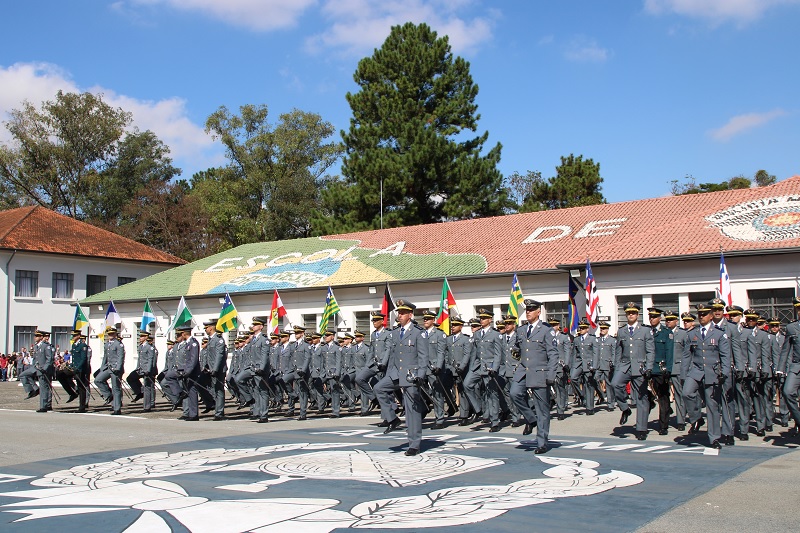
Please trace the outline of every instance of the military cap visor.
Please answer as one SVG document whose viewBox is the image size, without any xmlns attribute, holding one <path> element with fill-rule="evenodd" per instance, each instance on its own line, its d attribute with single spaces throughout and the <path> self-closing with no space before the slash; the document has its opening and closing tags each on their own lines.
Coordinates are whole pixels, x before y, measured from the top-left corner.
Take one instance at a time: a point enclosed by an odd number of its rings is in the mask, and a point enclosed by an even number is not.
<svg viewBox="0 0 800 533">
<path fill-rule="evenodd" d="M 610 325 L 606 322 L 601 322 L 599 325 L 599 329 L 609 329 L 610 327 Z"/>
<path fill-rule="evenodd" d="M 549 319 L 548 320 L 548 324 L 552 325 L 551 326 L 560 324 L 560 320 L 553 318 Z"/>
<path fill-rule="evenodd" d="M 113 334 L 115 334 L 119 331 L 114 327 L 108 327 L 110 328 L 106 328 L 106 333 Z M 45 333 L 48 334 L 49 336 L 49 333 Z"/>
<path fill-rule="evenodd" d="M 761 318 L 759 313 L 756 311 L 752 309 L 748 309 L 744 314 L 747 319 L 757 320 Z"/>
<path fill-rule="evenodd" d="M 540 308 L 541 306 L 541 302 L 531 299 L 524 299 L 523 303 L 525 307 L 526 311 L 532 311 Z"/>
<path fill-rule="evenodd" d="M 218 321 L 217 319 L 210 319 L 203 322 L 203 326 L 207 327 L 210 326 L 216 326 L 216 325 Z"/>
<path fill-rule="evenodd" d="M 481 308 L 477 310 L 477 317 L 482 319 L 489 318 L 489 319 L 493 318 L 493 313 L 488 310 L 489 309 L 483 308 Z"/>
<path fill-rule="evenodd" d="M 181 332 L 191 332 L 193 328 L 193 326 L 189 325 L 183 325 L 185 326 L 180 326 L 176 328 L 175 327 L 176 331 Z"/>
<path fill-rule="evenodd" d="M 82 331 L 80 330 L 72 330 L 71 335 L 73 336 L 77 336 L 82 335 Z"/>
<path fill-rule="evenodd" d="M 781 325 L 781 321 L 778 319 L 774 317 L 769 321 L 769 325 L 772 326 L 779 326 Z"/>
<path fill-rule="evenodd" d="M 175 341 L 171 340 L 169 340 L 165 343 L 168 345 L 170 345 L 170 346 L 175 344 Z"/>
<path fill-rule="evenodd" d="M 281 336 L 279 337 L 289 337 L 289 332 L 287 331 L 281 331 L 279 335 Z"/>
<path fill-rule="evenodd" d="M 139 333 L 139 337 L 145 337 L 149 336 L 149 332 L 147 331 L 140 331 Z"/>
<path fill-rule="evenodd" d="M 296 333 L 301 333 L 306 331 L 306 328 L 302 326 L 296 325 L 294 326 L 293 327 L 293 331 Z"/>
<path fill-rule="evenodd" d="M 451 327 L 452 326 L 463 326 L 465 322 L 464 323 L 463 319 L 458 318 L 454 318 L 450 320 Z"/>
<path fill-rule="evenodd" d="M 794 308 L 795 307 L 800 307 L 800 298 L 794 296 L 792 300 Z"/>
<path fill-rule="evenodd" d="M 371 315 L 371 319 L 372 321 L 381 320 L 381 321 L 384 320 L 385 316 L 383 314 L 374 312 Z"/>
<path fill-rule="evenodd" d="M 319 339 L 323 336 L 318 332 L 315 332 L 311 334 L 311 338 L 314 339 L 314 338 Z"/>
<path fill-rule="evenodd" d="M 708 306 L 712 308 L 713 309 L 725 309 L 725 302 L 719 298 L 714 298 L 708 302 Z"/>
<path fill-rule="evenodd" d="M 625 308 L 624 309 L 625 313 L 640 313 L 642 307 L 634 302 L 629 302 L 625 304 Z"/>
<path fill-rule="evenodd" d="M 364 333 L 358 330 L 355 330 L 353 334 L 355 338 L 356 337 L 364 337 L 365 335 Z"/>
<path fill-rule="evenodd" d="M 649 316 L 653 317 L 660 316 L 663 314 L 663 310 L 653 307 L 649 308 L 648 307 L 648 312 Z"/>
<path fill-rule="evenodd" d="M 271 333 L 269 336 L 270 339 L 279 339 L 279 335 L 275 333 Z"/>
<path fill-rule="evenodd" d="M 406 300 L 402 299 L 397 300 L 395 309 L 399 312 L 401 311 L 412 312 L 416 309 L 416 305 Z"/>
<path fill-rule="evenodd" d="M 677 320 L 679 317 L 677 311 L 672 310 L 668 310 L 664 312 L 664 318 L 667 320 Z"/>
</svg>

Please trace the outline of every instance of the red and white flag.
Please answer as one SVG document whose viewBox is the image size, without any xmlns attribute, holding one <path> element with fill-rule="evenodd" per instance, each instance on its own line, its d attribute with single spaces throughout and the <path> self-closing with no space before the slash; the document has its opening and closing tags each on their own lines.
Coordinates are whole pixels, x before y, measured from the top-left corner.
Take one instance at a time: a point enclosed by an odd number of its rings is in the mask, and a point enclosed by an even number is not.
<svg viewBox="0 0 800 533">
<path fill-rule="evenodd" d="M 270 322 L 269 329 L 270 333 L 279 333 L 280 325 L 280 319 L 285 316 L 287 313 L 277 290 L 275 290 L 274 293 L 270 315 Z"/>
<path fill-rule="evenodd" d="M 598 319 L 599 307 L 599 298 L 595 281 L 593 276 L 589 260 L 587 257 L 586 274 L 586 282 L 585 286 L 586 296 L 586 317 L 591 327 L 596 328 Z"/>
<path fill-rule="evenodd" d="M 719 290 L 720 298 L 725 302 L 727 306 L 732 306 L 732 300 L 730 280 L 725 262 L 723 253 L 721 251 L 720 266 L 720 275 Z"/>
</svg>

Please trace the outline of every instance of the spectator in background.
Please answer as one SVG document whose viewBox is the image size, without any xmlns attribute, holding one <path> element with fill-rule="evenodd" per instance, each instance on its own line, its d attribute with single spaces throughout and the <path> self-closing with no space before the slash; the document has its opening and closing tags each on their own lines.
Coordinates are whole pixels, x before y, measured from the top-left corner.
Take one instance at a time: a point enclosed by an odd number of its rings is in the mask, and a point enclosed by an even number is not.
<svg viewBox="0 0 800 533">
<path fill-rule="evenodd" d="M 8 357 L 4 354 L 0 354 L 0 381 L 4 382 L 8 381 L 7 377 Z"/>
<path fill-rule="evenodd" d="M 14 351 L 9 357 L 8 361 L 7 372 L 7 379 L 10 381 L 17 378 L 17 364 L 18 354 Z"/>
</svg>

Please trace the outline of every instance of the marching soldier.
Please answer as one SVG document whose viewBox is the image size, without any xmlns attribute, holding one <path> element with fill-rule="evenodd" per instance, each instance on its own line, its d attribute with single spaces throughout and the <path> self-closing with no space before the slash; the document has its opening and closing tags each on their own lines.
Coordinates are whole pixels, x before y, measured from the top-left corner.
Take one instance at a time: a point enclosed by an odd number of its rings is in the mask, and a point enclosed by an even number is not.
<svg viewBox="0 0 800 533">
<path fill-rule="evenodd" d="M 324 384 L 326 384 L 331 398 L 331 413 L 330 418 L 340 418 L 340 410 L 341 392 L 340 381 L 342 365 L 342 356 L 340 347 L 335 341 L 335 332 L 331 330 L 326 330 L 323 334 L 323 338 L 324 344 L 321 344 L 321 361 L 322 367 L 321 377 Z"/>
<path fill-rule="evenodd" d="M 106 404 L 113 403 L 112 415 L 121 415 L 122 397 L 121 381 L 124 369 L 125 352 L 124 347 L 117 337 L 117 329 L 113 327 L 108 327 L 106 336 L 108 340 L 105 345 L 105 351 L 99 372 L 95 377 L 95 384 L 103 397 Z M 109 378 L 111 381 L 111 388 L 109 388 L 108 383 Z"/>
<path fill-rule="evenodd" d="M 378 407 L 378 402 L 373 389 L 373 385 L 382 377 L 378 367 L 383 358 L 385 350 L 385 345 L 388 334 L 384 327 L 384 322 L 385 316 L 379 311 L 372 311 L 371 316 L 372 323 L 374 330 L 370 336 L 370 343 L 368 347 L 367 358 L 365 366 L 358 370 L 356 376 L 356 383 L 362 395 L 361 410 L 361 416 L 365 416 L 375 408 Z M 364 401 L 365 396 L 368 402 Z"/>
<path fill-rule="evenodd" d="M 761 317 L 755 309 L 748 309 L 745 313 L 746 324 L 742 336 L 744 343 L 743 349 L 746 350 L 750 377 L 750 391 L 756 418 L 756 435 L 764 438 L 766 431 L 772 431 L 772 407 L 767 405 L 767 381 L 772 379 L 771 364 L 771 348 L 769 334 L 759 327 L 757 323 Z"/>
<path fill-rule="evenodd" d="M 446 340 L 447 336 L 444 332 L 437 328 L 435 323 L 436 313 L 429 309 L 423 312 L 423 328 L 429 344 L 429 361 L 431 374 L 427 376 L 432 395 L 435 418 L 433 429 L 441 429 L 445 428 L 446 410 L 445 394 L 449 394 L 448 390 L 451 386 L 445 363 Z"/>
<path fill-rule="evenodd" d="M 727 408 L 723 402 L 724 384 L 730 377 L 730 349 L 727 334 L 720 328 L 713 325 L 711 301 L 709 304 L 699 305 L 697 311 L 700 327 L 694 329 L 689 333 L 690 355 L 683 359 L 681 375 L 687 376 L 683 387 L 690 425 L 689 434 L 696 434 L 705 423 L 700 411 L 698 393 L 702 395 L 706 405 L 709 423 L 707 432 L 710 448 L 721 449 L 721 412 Z"/>
<path fill-rule="evenodd" d="M 652 375 L 651 383 L 656 395 L 659 408 L 659 436 L 668 434 L 670 411 L 670 385 L 671 373 L 674 363 L 674 335 L 671 329 L 661 326 L 662 310 L 651 306 L 648 312 L 654 344 L 654 363 L 651 369 Z"/>
<path fill-rule="evenodd" d="M 139 339 L 140 343 L 138 349 L 137 365 L 136 369 L 127 376 L 126 380 L 134 394 L 133 403 L 143 398 L 143 412 L 151 412 L 155 404 L 155 389 L 153 380 L 156 374 L 156 352 L 152 345 L 148 343 L 149 333 L 143 330 L 139 332 Z"/>
<path fill-rule="evenodd" d="M 519 427 L 525 423 L 522 413 L 519 410 L 511 395 L 511 391 L 512 381 L 520 364 L 520 359 L 515 359 L 512 353 L 516 343 L 516 327 L 517 319 L 512 315 L 502 315 L 503 321 L 503 329 L 501 333 L 501 339 L 503 342 L 503 354 L 501 364 L 500 381 L 504 388 L 502 398 L 508 409 L 506 413 L 510 412 L 512 420 L 511 427 Z"/>
<path fill-rule="evenodd" d="M 557 344 L 554 340 L 549 325 L 540 320 L 541 303 L 531 299 L 524 299 L 526 313 L 527 326 L 523 326 L 516 336 L 514 350 L 520 357 L 520 365 L 516 371 L 511 389 L 513 399 L 526 421 L 523 436 L 532 433 L 533 426 L 537 428 L 537 446 L 533 453 L 542 454 L 547 452 L 550 422 L 550 387 L 554 382 L 558 360 Z M 534 406 L 533 410 L 528 406 L 529 390 L 532 395 Z"/>
<path fill-rule="evenodd" d="M 164 392 L 172 404 L 173 411 L 186 399 L 184 421 L 199 421 L 198 404 L 197 378 L 200 372 L 199 357 L 200 346 L 198 342 L 191 334 L 192 328 L 190 324 L 176 327 L 176 339 L 177 345 L 174 352 L 176 368 L 166 372 L 163 383 Z"/>
<path fill-rule="evenodd" d="M 263 334 L 263 325 L 269 322 L 269 317 L 255 317 L 252 321 L 252 337 L 249 342 L 250 370 L 254 386 L 252 387 L 254 403 L 253 416 L 257 417 L 257 423 L 268 423 L 268 418 L 270 397 L 268 380 L 270 376 L 270 355 L 271 347 L 270 340 Z"/>
<path fill-rule="evenodd" d="M 572 339 L 570 335 L 561 331 L 559 320 L 552 318 L 547 321 L 552 329 L 551 331 L 558 353 L 559 358 L 557 363 L 554 384 L 556 411 L 558 420 L 564 420 L 566 416 L 565 412 L 568 407 L 569 399 L 568 387 L 570 378 L 570 368 L 572 357 Z"/>
<path fill-rule="evenodd" d="M 77 382 L 78 386 L 77 390 L 79 402 L 78 412 L 82 413 L 86 412 L 88 391 L 90 375 L 89 365 L 90 363 L 88 351 L 88 346 L 80 330 L 73 330 L 73 343 L 70 351 L 71 355 L 70 362 L 74 372 L 74 376 Z"/>
<path fill-rule="evenodd" d="M 795 426 L 789 434 L 797 435 L 800 424 L 800 407 L 798 407 L 798 391 L 800 387 L 800 321 L 796 320 L 787 324 L 785 338 L 782 348 L 776 374 L 780 379 L 785 380 L 782 391 L 789 411 L 795 422 Z M 793 305 L 796 318 L 800 310 L 800 299 L 793 297 Z"/>
<path fill-rule="evenodd" d="M 206 363 L 208 371 L 210 375 L 210 383 L 211 389 L 214 393 L 214 421 L 220 421 L 225 420 L 225 414 L 224 410 L 225 402 L 225 394 L 224 381 L 227 370 L 227 345 L 221 334 L 221 330 L 217 328 L 217 319 L 211 319 L 203 323 L 206 333 L 209 337 L 206 349 Z"/>
<path fill-rule="evenodd" d="M 356 330 L 352 334 L 347 333 L 346 338 L 350 339 L 347 352 L 347 357 L 345 363 L 345 371 L 342 382 L 347 392 L 350 404 L 348 412 L 354 413 L 356 410 L 356 403 L 360 403 L 362 409 L 364 409 L 364 402 L 369 400 L 365 397 L 360 398 L 361 393 L 356 384 L 356 372 L 366 365 L 367 355 L 367 348 L 363 341 L 365 336 L 363 332 Z"/>
<path fill-rule="evenodd" d="M 451 333 L 446 342 L 446 359 L 451 369 L 457 391 L 459 396 L 458 400 L 459 412 L 459 426 L 465 426 L 470 424 L 471 403 L 466 395 L 463 383 L 466 374 L 470 366 L 473 353 L 471 347 L 470 338 L 462 332 L 464 321 L 460 316 L 455 316 L 450 318 Z M 471 412 L 477 412 L 473 407 Z"/>
<path fill-rule="evenodd" d="M 741 318 L 741 308 L 732 305 L 728 310 L 730 321 L 724 317 L 725 310 L 725 303 L 718 297 L 709 302 L 713 312 L 713 317 L 712 321 L 715 326 L 720 328 L 726 333 L 730 352 L 729 357 L 732 366 L 727 372 L 729 376 L 723 383 L 723 403 L 726 408 L 722 412 L 722 435 L 720 442 L 725 445 L 734 445 L 735 422 L 737 397 L 743 404 L 746 392 L 740 378 L 738 385 L 736 381 L 737 369 L 744 375 L 744 363 L 745 358 L 742 354 L 739 340 L 741 329 L 738 323 Z M 744 423 L 745 431 L 739 433 L 739 439 L 748 440 L 749 412 Z"/>
<path fill-rule="evenodd" d="M 609 323 L 605 321 L 600 321 L 598 325 L 598 331 L 596 335 L 596 339 L 593 345 L 593 366 L 595 369 L 595 381 L 599 389 L 599 384 L 603 382 L 605 389 L 607 402 L 606 407 L 608 411 L 612 411 L 616 408 L 617 402 L 616 397 L 612 383 L 616 352 L 618 343 L 617 339 L 609 334 Z"/>
<path fill-rule="evenodd" d="M 675 404 L 676 426 L 679 431 L 685 431 L 686 415 L 687 411 L 684 399 L 683 388 L 683 384 L 686 378 L 682 371 L 682 363 L 683 359 L 689 356 L 689 349 L 688 332 L 678 326 L 678 312 L 669 310 L 665 312 L 665 323 L 667 328 L 672 332 L 673 348 L 673 361 L 670 378 Z M 684 319 L 689 319 L 692 323 L 696 318 L 690 313 L 684 313 Z"/>
<path fill-rule="evenodd" d="M 480 308 L 477 313 L 481 328 L 473 337 L 473 343 L 476 359 L 485 388 L 483 418 L 484 422 L 488 421 L 491 426 L 489 432 L 496 432 L 500 430 L 500 398 L 502 387 L 497 378 L 499 373 L 502 359 L 503 344 L 499 332 L 492 327 L 493 314 L 488 308 Z"/>
<path fill-rule="evenodd" d="M 580 320 L 578 327 L 578 333 L 573 342 L 571 379 L 578 386 L 578 390 L 581 390 L 583 395 L 583 404 L 585 407 L 585 414 L 590 415 L 594 415 L 594 403 L 596 392 L 596 383 L 594 375 L 593 357 L 595 337 L 589 334 L 590 325 L 585 318 Z"/>
<path fill-rule="evenodd" d="M 52 409 L 51 383 L 54 373 L 54 353 L 52 347 L 46 340 L 50 333 L 37 329 L 34 334 L 33 364 L 22 372 L 19 376 L 19 380 L 23 383 L 24 389 L 28 394 L 26 400 L 40 395 L 40 407 L 36 412 L 44 413 Z M 38 387 L 34 379 L 35 375 L 38 381 Z"/>
<path fill-rule="evenodd" d="M 626 385 L 631 382 L 631 394 L 637 407 L 636 428 L 636 436 L 638 440 L 647 440 L 647 423 L 651 406 L 649 396 L 648 383 L 654 361 L 654 342 L 649 327 L 643 326 L 639 322 L 640 305 L 629 301 L 625 306 L 627 324 L 620 327 L 618 334 L 618 343 L 614 378 L 612 384 L 615 389 L 615 397 L 622 411 L 620 426 L 625 425 L 631 413 L 631 409 L 623 399 L 626 395 Z"/>
<path fill-rule="evenodd" d="M 413 456 L 419 454 L 421 442 L 422 419 L 427 410 L 419 389 L 426 377 L 429 359 L 429 342 L 424 336 L 424 330 L 413 323 L 413 313 L 417 306 L 400 298 L 396 303 L 399 327 L 391 332 L 387 341 L 387 348 L 382 363 L 386 370 L 386 376 L 376 385 L 375 390 L 384 418 L 389 423 L 384 433 L 389 433 L 401 424 L 393 408 L 395 390 L 402 389 L 409 445 L 404 455 Z"/>
<path fill-rule="evenodd" d="M 70 356 L 69 362 L 62 362 L 59 364 L 56 358 L 55 376 L 57 381 L 61 384 L 64 391 L 68 393 L 69 397 L 66 403 L 70 403 L 79 397 L 79 393 L 76 389 L 76 383 L 75 381 L 76 373 Z M 80 330 L 74 330 L 72 333 L 72 341 L 73 345 L 80 342 Z"/>
<path fill-rule="evenodd" d="M 284 376 L 285 381 L 292 384 L 294 393 L 293 397 L 298 399 L 300 406 L 300 411 L 298 420 L 306 420 L 309 400 L 309 385 L 307 379 L 311 357 L 310 350 L 310 346 L 305 339 L 305 328 L 301 326 L 294 326 L 295 339 L 290 348 L 290 364 Z M 294 416 L 294 402 L 289 404 L 288 416 Z"/>
<path fill-rule="evenodd" d="M 475 414 L 474 419 L 462 418 L 460 425 L 464 426 L 476 422 L 486 415 L 486 406 L 484 400 L 484 385 L 482 377 L 483 367 L 477 356 L 477 352 L 475 348 L 475 341 L 477 336 L 481 330 L 481 322 L 476 317 L 469 320 L 471 332 L 471 337 L 469 337 L 469 355 L 468 359 L 462 359 L 460 366 L 460 372 L 464 372 L 463 383 L 464 393 Z"/>
<path fill-rule="evenodd" d="M 356 396 L 354 386 L 355 367 L 354 366 L 354 348 L 353 341 L 355 338 L 352 333 L 346 332 L 340 340 L 342 367 L 342 371 L 339 382 L 344 398 L 343 406 L 346 401 L 349 413 L 355 412 Z"/>
<path fill-rule="evenodd" d="M 322 335 L 318 332 L 312 332 L 311 337 L 310 381 L 313 399 L 316 404 L 318 413 L 323 414 L 326 401 L 323 386 L 324 372 L 322 356 L 322 347 L 321 343 Z"/>
<path fill-rule="evenodd" d="M 774 398 L 777 392 L 779 396 L 779 414 L 775 421 L 783 427 L 788 427 L 789 410 L 782 389 L 783 383 L 782 378 L 779 378 L 778 371 L 782 372 L 784 378 L 786 374 L 787 368 L 778 366 L 781 358 L 781 351 L 785 340 L 785 336 L 781 330 L 781 320 L 777 317 L 772 317 L 769 321 L 772 368 L 774 378 L 769 383 L 771 390 L 769 394 L 769 402 L 771 406 L 774 405 Z"/>
</svg>

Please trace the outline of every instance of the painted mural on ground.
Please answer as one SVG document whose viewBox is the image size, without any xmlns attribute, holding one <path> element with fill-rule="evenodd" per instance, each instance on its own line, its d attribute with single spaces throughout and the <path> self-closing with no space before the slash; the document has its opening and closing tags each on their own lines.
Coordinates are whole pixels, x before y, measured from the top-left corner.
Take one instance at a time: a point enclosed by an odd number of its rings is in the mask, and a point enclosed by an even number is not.
<svg viewBox="0 0 800 533">
<path fill-rule="evenodd" d="M 505 484 L 458 484 L 458 477 L 485 471 L 504 464 L 504 460 L 475 457 L 446 446 L 410 458 L 398 452 L 355 450 L 352 443 L 329 442 L 325 443 L 299 443 L 240 449 L 217 448 L 170 453 L 164 452 L 146 453 L 98 463 L 79 465 L 33 479 L 23 490 L 1 492 L 0 496 L 17 501 L 0 506 L 2 514 L 17 516 L 9 527 L 48 523 L 47 518 L 58 518 L 59 527 L 68 529 L 79 522 L 102 513 L 105 530 L 132 533 L 172 532 L 175 520 L 188 531 L 218 533 L 244 531 L 263 533 L 290 531 L 325 533 L 338 528 L 393 529 L 424 529 L 486 522 L 522 507 L 544 504 L 563 498 L 590 496 L 644 482 L 638 475 L 614 470 L 600 473 L 600 464 L 590 460 L 555 457 L 537 457 L 544 469 L 541 478 L 521 479 Z M 309 479 L 377 484 L 400 492 L 396 495 L 347 504 L 336 498 L 270 497 L 270 487 Z M 199 480 L 231 495 L 217 500 L 195 488 Z M 447 478 L 455 478 L 448 488 L 424 491 L 421 486 Z M 232 472 L 258 479 L 252 483 L 230 484 Z M 193 483 L 181 485 L 180 476 L 190 477 Z M 267 491 L 257 499 L 248 495 Z"/>
</svg>

